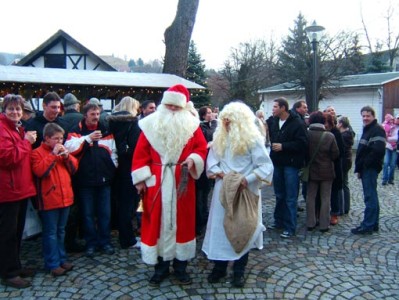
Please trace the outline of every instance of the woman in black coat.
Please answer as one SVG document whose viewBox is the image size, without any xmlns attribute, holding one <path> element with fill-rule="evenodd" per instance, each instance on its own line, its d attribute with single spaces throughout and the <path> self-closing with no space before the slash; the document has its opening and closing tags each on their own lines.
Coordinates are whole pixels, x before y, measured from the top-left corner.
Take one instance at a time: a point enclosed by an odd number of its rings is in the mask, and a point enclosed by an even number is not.
<svg viewBox="0 0 399 300">
<path fill-rule="evenodd" d="M 134 233 L 133 228 L 132 221 L 137 209 L 139 201 L 139 196 L 132 182 L 131 175 L 131 167 L 133 154 L 140 134 L 137 115 L 140 103 L 136 100 L 130 97 L 124 97 L 114 109 L 112 114 L 108 117 L 110 131 L 114 136 L 115 141 L 118 154 L 118 165 L 115 183 L 117 204 L 117 216 L 119 235 L 119 240 L 121 248 L 125 249 L 139 245 Z"/>
<path fill-rule="evenodd" d="M 323 113 L 326 119 L 325 128 L 331 132 L 335 137 L 336 141 L 339 151 L 339 156 L 334 162 L 334 168 L 336 176 L 333 182 L 331 194 L 331 225 L 335 225 L 338 224 L 338 215 L 342 215 L 343 208 L 341 202 L 343 197 L 339 194 L 342 193 L 343 183 L 343 170 L 342 166 L 344 155 L 344 145 L 343 141 L 342 136 L 339 130 L 336 126 L 334 118 L 331 114 L 327 113 Z"/>
<path fill-rule="evenodd" d="M 208 215 L 208 196 L 211 189 L 212 184 L 211 179 L 207 178 L 205 170 L 204 170 L 200 177 L 196 182 L 196 234 L 199 235 L 201 234 L 207 223 Z M 213 139 L 213 134 L 216 128 L 217 122 L 216 120 L 212 120 L 212 111 L 210 107 L 204 106 L 199 109 L 200 125 L 202 131 L 208 144 L 209 149 L 209 144 Z"/>
<path fill-rule="evenodd" d="M 354 138 L 355 134 L 351 128 L 349 120 L 347 117 L 341 117 L 338 122 L 337 128 L 340 130 L 343 140 L 344 148 L 343 169 L 343 210 L 344 214 L 348 214 L 350 209 L 350 192 L 348 178 L 348 173 L 352 166 L 352 147 L 354 143 Z"/>
</svg>

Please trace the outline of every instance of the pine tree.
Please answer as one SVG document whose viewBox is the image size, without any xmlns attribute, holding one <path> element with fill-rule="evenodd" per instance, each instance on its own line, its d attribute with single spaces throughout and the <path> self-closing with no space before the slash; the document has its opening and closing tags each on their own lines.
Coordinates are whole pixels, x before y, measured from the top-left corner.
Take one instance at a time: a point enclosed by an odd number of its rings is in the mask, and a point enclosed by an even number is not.
<svg viewBox="0 0 399 300">
<path fill-rule="evenodd" d="M 128 63 L 129 69 L 130 67 L 131 72 L 134 72 L 134 68 L 136 67 L 136 63 L 135 63 L 134 59 L 130 59 Z"/>
<path fill-rule="evenodd" d="M 199 108 L 203 106 L 210 106 L 210 96 L 209 91 L 207 88 L 204 59 L 203 60 L 198 52 L 194 41 L 191 41 L 190 43 L 188 55 L 188 66 L 186 72 L 185 78 L 196 83 L 205 87 L 207 89 L 197 91 L 194 95 L 191 96 L 191 100 L 194 104 L 195 108 Z"/>
<path fill-rule="evenodd" d="M 365 72 L 365 68 L 363 60 L 363 55 L 361 51 L 361 47 L 359 39 L 359 36 L 356 34 L 353 38 L 352 42 L 353 46 L 348 49 L 345 56 L 346 61 L 345 66 L 345 70 L 344 68 L 345 75 L 361 74 Z"/>
<path fill-rule="evenodd" d="M 294 90 L 296 95 L 302 98 L 304 93 L 305 95 L 309 111 L 312 112 L 318 109 L 319 102 L 323 97 L 329 93 L 334 93 L 334 89 L 339 86 L 343 76 L 352 73 L 362 71 L 362 65 L 360 59 L 360 47 L 357 40 L 351 32 L 341 32 L 332 37 L 323 36 L 317 47 L 316 78 L 316 97 L 313 96 L 313 54 L 311 44 L 308 39 L 305 30 L 307 21 L 300 13 L 295 21 L 294 29 L 290 29 L 290 35 L 285 38 L 282 42 L 282 50 L 278 53 L 279 59 L 277 71 L 282 82 L 288 82 L 290 87 Z M 316 99 L 315 103 L 312 99 Z"/>
<path fill-rule="evenodd" d="M 313 65 L 310 45 L 305 30 L 307 24 L 303 15 L 300 13 L 295 21 L 294 29 L 290 29 L 290 34 L 282 42 L 282 49 L 278 54 L 279 58 L 278 67 L 278 71 L 279 77 L 283 79 L 285 82 L 289 82 L 294 85 L 295 88 L 305 88 L 306 99 L 310 112 L 318 108 L 316 107 L 310 107 L 311 101 L 309 100 L 313 98 L 312 83 L 313 78 L 312 75 L 312 67 Z M 318 91 L 320 87 L 318 86 Z"/>
</svg>

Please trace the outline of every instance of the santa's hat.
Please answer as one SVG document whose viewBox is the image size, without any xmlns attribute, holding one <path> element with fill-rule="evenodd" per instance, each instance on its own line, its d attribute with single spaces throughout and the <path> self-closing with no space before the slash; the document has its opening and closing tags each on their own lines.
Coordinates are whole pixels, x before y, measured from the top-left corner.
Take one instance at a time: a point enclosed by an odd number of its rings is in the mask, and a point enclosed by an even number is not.
<svg viewBox="0 0 399 300">
<path fill-rule="evenodd" d="M 184 108 L 186 107 L 186 105 L 190 100 L 190 93 L 186 87 L 180 84 L 178 84 L 171 87 L 166 91 L 164 92 L 163 97 L 161 101 L 162 104 L 166 104 L 178 106 Z"/>
</svg>

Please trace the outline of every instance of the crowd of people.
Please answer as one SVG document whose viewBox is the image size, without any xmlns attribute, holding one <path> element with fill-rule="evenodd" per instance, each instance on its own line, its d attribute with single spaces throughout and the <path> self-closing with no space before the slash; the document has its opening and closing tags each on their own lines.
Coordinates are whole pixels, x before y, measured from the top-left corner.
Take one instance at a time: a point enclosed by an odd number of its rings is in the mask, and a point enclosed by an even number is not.
<svg viewBox="0 0 399 300">
<path fill-rule="evenodd" d="M 178 283 L 184 285 L 193 282 L 187 270 L 188 261 L 195 257 L 197 236 L 204 235 L 202 250 L 214 266 L 208 278 L 209 283 L 217 283 L 227 275 L 228 261 L 234 261 L 232 286 L 243 287 L 250 249 L 263 249 L 263 234 L 261 188 L 273 184 L 275 196 L 274 223 L 267 226 L 273 230 L 281 230 L 280 238 L 290 238 L 296 235 L 299 190 L 306 201 L 306 225 L 308 230 L 325 232 L 338 223 L 338 217 L 350 211 L 350 196 L 348 174 L 352 166 L 352 149 L 355 135 L 347 117 L 337 117 L 333 107 L 307 114 L 306 100 L 299 100 L 290 110 L 286 98 L 278 98 L 273 101 L 272 116 L 266 120 L 263 111 L 253 112 L 243 101 L 236 100 L 226 104 L 220 113 L 206 106 L 196 111 L 185 86 L 178 84 L 165 91 L 159 105 L 150 99 L 141 104 L 132 97 L 124 97 L 109 115 L 104 112 L 98 99 L 93 97 L 81 108 L 81 101 L 70 93 L 63 96 L 64 114 L 61 118 L 61 98 L 56 92 L 49 92 L 43 98 L 43 112 L 35 113 L 30 104 L 19 95 L 9 94 L 4 98 L 0 120 L 0 276 L 4 285 L 20 288 L 32 286 L 27 277 L 34 277 L 35 270 L 21 265 L 20 250 L 28 201 L 32 201 L 39 213 L 42 225 L 42 242 L 44 266 L 53 277 L 65 275 L 75 267 L 68 259 L 67 251 L 84 251 L 89 259 L 99 254 L 113 255 L 115 250 L 111 240 L 112 219 L 116 218 L 120 249 L 138 248 L 144 262 L 154 266 L 154 272 L 148 281 L 151 286 L 159 286 L 170 274 L 170 266 Z M 384 164 L 382 185 L 393 184 L 399 119 L 387 116 L 382 126 L 377 123 L 373 108 L 366 106 L 360 111 L 364 126 L 355 161 L 355 170 L 363 185 L 365 208 L 363 223 L 351 230 L 353 234 L 369 234 L 378 230 L 379 213 L 377 178 Z M 83 235 L 84 245 L 79 244 Z"/>
</svg>

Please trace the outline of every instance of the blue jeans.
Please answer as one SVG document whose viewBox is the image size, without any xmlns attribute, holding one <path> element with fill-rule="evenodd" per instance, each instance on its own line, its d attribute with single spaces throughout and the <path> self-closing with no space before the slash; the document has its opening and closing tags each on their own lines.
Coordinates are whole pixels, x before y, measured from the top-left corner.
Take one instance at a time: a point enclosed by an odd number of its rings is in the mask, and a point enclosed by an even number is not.
<svg viewBox="0 0 399 300">
<path fill-rule="evenodd" d="M 364 198 L 365 205 L 364 218 L 361 224 L 361 227 L 367 230 L 371 230 L 378 225 L 379 221 L 379 203 L 377 189 L 377 182 L 378 172 L 374 169 L 365 169 L 362 173 L 362 182 Z"/>
<path fill-rule="evenodd" d="M 389 181 L 389 182 L 393 182 L 394 178 L 394 174 L 396 166 L 397 154 L 396 149 L 392 150 L 386 149 L 384 159 L 383 172 L 383 176 L 382 181 L 385 183 Z"/>
<path fill-rule="evenodd" d="M 110 235 L 111 229 L 110 225 L 111 213 L 110 186 L 106 184 L 105 186 L 89 187 L 80 187 L 79 192 L 84 231 L 84 236 L 86 243 L 86 247 L 89 248 L 103 247 L 110 244 Z"/>
<path fill-rule="evenodd" d="M 39 211 L 40 216 L 42 221 L 42 241 L 45 269 L 52 270 L 61 266 L 67 259 L 64 243 L 65 235 L 65 227 L 67 223 L 70 207 L 64 207 L 66 208 L 61 208 L 49 210 Z"/>
<path fill-rule="evenodd" d="M 298 168 L 283 166 L 275 166 L 274 169 L 273 182 L 274 190 L 276 198 L 276 204 L 274 214 L 275 224 L 277 227 L 281 227 L 292 234 L 295 234 L 297 222 L 297 207 L 298 189 L 299 179 L 298 172 Z"/>
</svg>

